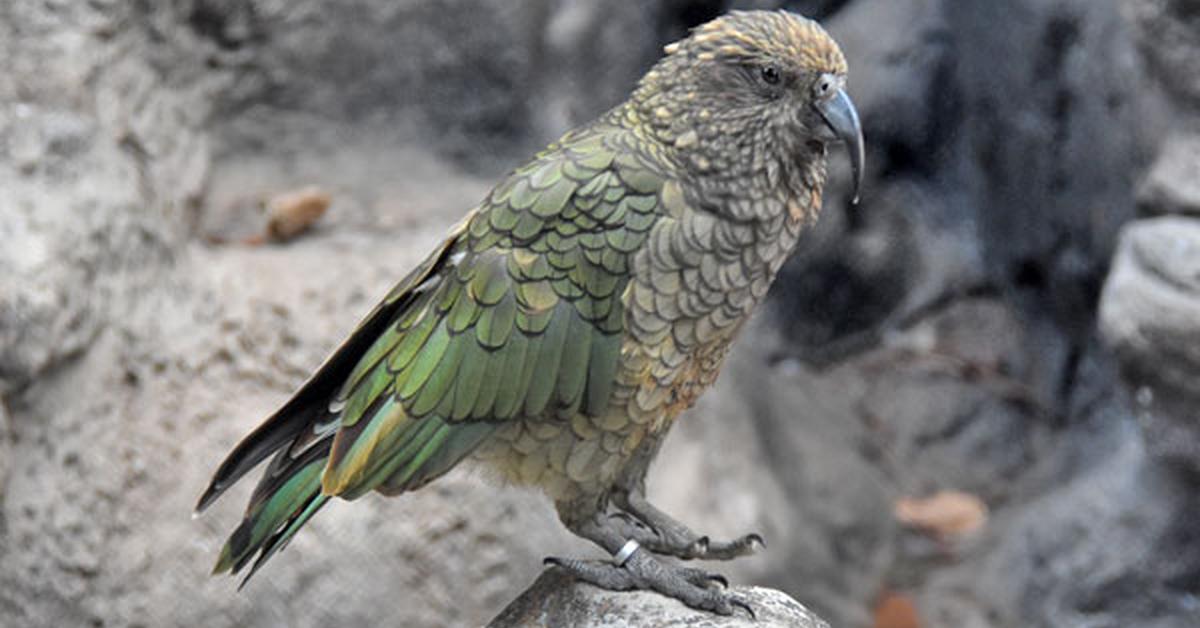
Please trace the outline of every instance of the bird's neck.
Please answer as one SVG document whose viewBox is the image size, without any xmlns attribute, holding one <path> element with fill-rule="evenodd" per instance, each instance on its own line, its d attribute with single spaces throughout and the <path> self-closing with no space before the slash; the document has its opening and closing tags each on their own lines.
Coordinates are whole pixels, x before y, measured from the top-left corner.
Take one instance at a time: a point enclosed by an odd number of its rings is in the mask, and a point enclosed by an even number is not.
<svg viewBox="0 0 1200 628">
<path fill-rule="evenodd" d="M 718 115 L 708 110 L 684 106 L 680 98 L 668 98 L 656 92 L 640 98 L 636 96 L 610 114 L 623 119 L 625 127 L 635 129 L 658 160 L 668 163 L 695 193 L 694 203 L 738 221 L 768 221 L 782 212 L 803 223 L 814 221 L 821 207 L 821 195 L 826 179 L 826 150 L 822 143 L 793 141 L 794 134 L 770 127 L 769 121 L 754 118 L 744 119 L 728 113 Z"/>
<path fill-rule="evenodd" d="M 780 267 L 789 258 L 803 228 L 816 219 L 822 203 L 822 192 L 826 177 L 824 146 L 816 142 L 790 146 L 776 138 L 789 136 L 769 128 L 760 120 L 734 120 L 669 106 L 667 100 L 651 95 L 634 98 L 610 112 L 611 122 L 638 135 L 638 144 L 653 163 L 663 164 L 679 182 L 687 205 L 695 210 L 676 217 L 675 227 L 702 240 L 701 256 L 712 258 L 701 265 L 720 276 L 721 289 L 746 296 L 733 308 L 746 316 L 764 298 Z M 737 138 L 720 149 L 715 147 L 722 138 Z"/>
</svg>

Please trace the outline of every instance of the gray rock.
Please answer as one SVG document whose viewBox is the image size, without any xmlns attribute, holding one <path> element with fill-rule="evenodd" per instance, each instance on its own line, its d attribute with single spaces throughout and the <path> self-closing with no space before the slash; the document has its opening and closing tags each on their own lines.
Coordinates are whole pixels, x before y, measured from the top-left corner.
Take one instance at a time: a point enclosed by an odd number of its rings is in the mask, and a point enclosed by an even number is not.
<svg viewBox="0 0 1200 628">
<path fill-rule="evenodd" d="M 1101 329 L 1126 366 L 1151 382 L 1200 397 L 1200 385 L 1195 376 L 1200 368 L 1200 346 L 1188 341 L 1200 333 L 1200 221 L 1182 217 L 1165 217 L 1132 223 L 1123 230 L 1122 239 L 1100 305 Z"/>
<path fill-rule="evenodd" d="M 1200 56 L 1200 15 L 1190 0 L 1124 0 L 1123 5 L 1137 27 L 1139 47 L 1162 86 L 1193 109 L 1200 104 L 1200 69 L 1194 61 Z"/>
<path fill-rule="evenodd" d="M 7 481 L 11 456 L 11 446 L 12 448 L 8 411 L 2 398 L 0 398 L 0 503 L 2 503 L 6 492 Z"/>
<path fill-rule="evenodd" d="M 1106 284 L 1100 306 L 1100 324 L 1103 335 L 1117 354 L 1140 411 L 1151 453 L 1167 458 L 1200 472 L 1200 427 L 1194 409 L 1200 400 L 1200 383 L 1196 376 L 1200 369 L 1200 300 L 1200 221 L 1182 217 L 1164 217 L 1135 222 L 1124 229 L 1112 272 Z"/>
<path fill-rule="evenodd" d="M 1173 135 L 1165 141 L 1159 154 L 1139 188 L 1138 195 L 1139 210 L 1147 214 L 1179 213 L 1200 216 L 1200 135 Z"/>
<path fill-rule="evenodd" d="M 1067 329 L 1086 325 L 1091 316 L 1088 293 L 1097 287 L 1121 224 L 1133 217 L 1133 174 L 1151 139 L 1143 135 L 1139 61 L 1130 34 L 1115 2 L 1022 0 L 1006 3 L 971 0 L 946 4 L 947 23 L 958 44 L 952 79 L 961 101 L 963 155 L 969 159 L 966 187 L 976 190 L 975 206 L 984 261 L 994 281 L 1015 291 L 1032 314 Z M 1054 338 L 1037 339 L 1039 344 L 1061 341 L 1061 332 Z M 1044 373 L 1040 377 L 1053 380 L 1058 374 Z"/>
<path fill-rule="evenodd" d="M 24 387 L 38 374 L 86 350 L 109 319 L 125 308 L 130 297 L 161 279 L 160 270 L 171 263 L 172 251 L 185 237 L 188 212 L 204 184 L 209 148 L 199 127 L 208 112 L 210 86 L 169 84 L 201 65 L 199 61 L 182 59 L 168 68 L 154 68 L 149 60 L 166 45 L 149 39 L 138 29 L 117 26 L 136 22 L 136 11 L 119 3 L 74 4 L 55 11 L 22 2 L 0 8 L 0 51 L 9 65 L 0 82 L 0 185 L 6 192 L 0 200 L 0 280 L 0 393 Z"/>
<path fill-rule="evenodd" d="M 737 587 L 731 591 L 749 602 L 756 614 L 754 619 L 740 613 L 726 617 L 688 608 L 679 602 L 652 592 L 611 592 L 578 582 L 556 569 L 549 569 L 503 611 L 488 624 L 488 628 L 521 628 L 570 626 L 581 628 L 617 628 L 687 626 L 710 628 L 727 628 L 761 626 L 777 626 L 783 628 L 828 628 L 828 624 L 783 592 L 760 587 Z"/>
<path fill-rule="evenodd" d="M 1029 333 L 1029 351 L 1046 352 L 1027 378 L 1050 405 L 1060 404 L 1064 392 L 1055 389 L 1088 339 L 1095 301 L 1120 225 L 1134 216 L 1133 190 L 1136 168 L 1156 152 L 1157 135 L 1145 130 L 1156 115 L 1130 30 L 1116 2 L 1020 0 L 1014 3 L 856 0 L 832 15 L 827 25 L 847 50 L 852 92 L 862 113 L 870 152 L 863 204 L 851 208 L 844 197 L 844 164 L 835 156 L 825 215 L 784 270 L 775 295 L 796 354 L 819 364 L 828 350 L 872 346 L 890 327 L 935 302 L 969 291 L 998 291 L 1021 308 Z"/>
<path fill-rule="evenodd" d="M 415 223 L 404 238 L 344 233 L 300 240 L 287 247 L 213 248 L 193 244 L 180 252 L 170 281 L 101 333 L 86 353 L 72 364 L 36 379 L 13 404 L 12 429 L 19 444 L 4 461 L 10 473 L 0 506 L 0 612 L 11 625 L 77 625 L 137 622 L 160 626 L 333 625 L 480 626 L 539 572 L 544 553 L 577 554 L 583 549 L 557 523 L 552 506 L 538 494 L 495 486 L 463 470 L 418 493 L 395 501 L 373 498 L 332 505 L 239 594 L 236 579 L 208 575 L 221 543 L 239 519 L 251 486 L 239 486 L 197 521 L 188 517 L 195 500 L 224 453 L 296 387 L 394 280 L 394 268 L 410 267 L 448 225 L 419 212 L 429 222 Z M 465 588 L 473 593 L 467 601 L 454 593 Z"/>
<path fill-rule="evenodd" d="M 1200 613 L 1195 594 L 1198 552 L 1195 545 L 1195 522 L 1200 510 L 1193 483 L 1159 467 L 1148 456 L 1133 424 L 1114 413 L 1102 416 L 1091 435 L 1074 438 L 1052 459 L 1047 459 L 1041 472 L 1051 476 L 1070 475 L 1070 480 L 1054 484 L 1048 491 L 1024 497 L 1022 507 L 999 513 L 981 544 L 985 551 L 975 551 L 932 576 L 917 602 L 932 626 L 1145 626 L 1155 628 L 1185 628 L 1194 626 Z M 1088 467 L 1072 473 L 1067 462 L 1082 453 Z"/>
</svg>

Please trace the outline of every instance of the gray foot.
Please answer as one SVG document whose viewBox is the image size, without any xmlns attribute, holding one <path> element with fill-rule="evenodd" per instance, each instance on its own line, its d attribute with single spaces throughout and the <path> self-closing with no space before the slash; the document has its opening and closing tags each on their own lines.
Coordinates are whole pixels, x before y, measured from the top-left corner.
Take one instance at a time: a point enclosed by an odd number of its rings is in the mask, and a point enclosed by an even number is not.
<svg viewBox="0 0 1200 628">
<path fill-rule="evenodd" d="M 622 535 L 614 520 L 593 509 L 573 508 L 571 503 L 559 504 L 560 516 L 569 529 L 581 537 L 591 540 L 614 556 L 613 561 L 592 561 L 553 557 L 547 558 L 545 562 L 558 566 L 579 579 L 605 589 L 618 591 L 639 590 L 651 590 L 676 599 L 690 607 L 730 616 L 736 608 L 744 609 L 753 619 L 754 613 L 746 601 L 723 590 L 717 589 L 714 585 L 728 586 L 726 579 L 720 575 L 699 569 L 665 564 L 648 551 L 630 543 L 630 538 Z"/>
<path fill-rule="evenodd" d="M 612 516 L 621 534 L 637 541 L 645 548 L 657 554 L 674 556 L 683 559 L 727 560 L 750 554 L 766 544 L 760 534 L 752 533 L 727 541 L 715 541 L 704 535 L 699 535 L 686 526 L 650 504 L 640 494 L 631 492 L 614 497 L 614 502 L 623 511 Z"/>
<path fill-rule="evenodd" d="M 756 614 L 746 601 L 721 589 L 713 588 L 714 583 L 727 587 L 727 582 L 723 576 L 702 570 L 687 567 L 666 565 L 646 552 L 635 552 L 622 566 L 606 561 L 590 561 L 551 557 L 546 559 L 547 564 L 552 564 L 568 572 L 578 579 L 608 590 L 624 591 L 633 590 L 652 590 L 680 601 L 689 607 L 722 615 L 731 615 L 739 608 L 745 611 L 752 619 Z"/>
</svg>

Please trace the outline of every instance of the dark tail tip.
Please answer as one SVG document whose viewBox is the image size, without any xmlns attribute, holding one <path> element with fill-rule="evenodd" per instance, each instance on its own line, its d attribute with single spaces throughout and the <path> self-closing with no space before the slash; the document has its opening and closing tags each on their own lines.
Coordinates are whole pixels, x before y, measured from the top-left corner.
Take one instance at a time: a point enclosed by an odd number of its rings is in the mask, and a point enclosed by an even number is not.
<svg viewBox="0 0 1200 628">
<path fill-rule="evenodd" d="M 197 516 L 207 509 L 224 491 L 225 487 L 220 485 L 215 481 L 209 485 L 196 504 L 193 514 Z"/>
</svg>

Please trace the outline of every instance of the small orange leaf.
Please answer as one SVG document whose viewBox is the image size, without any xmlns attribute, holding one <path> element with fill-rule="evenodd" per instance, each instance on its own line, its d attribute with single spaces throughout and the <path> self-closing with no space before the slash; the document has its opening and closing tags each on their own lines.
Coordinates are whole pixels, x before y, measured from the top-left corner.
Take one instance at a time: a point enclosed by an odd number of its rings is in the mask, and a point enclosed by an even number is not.
<svg viewBox="0 0 1200 628">
<path fill-rule="evenodd" d="M 909 596 L 894 592 L 888 592 L 881 597 L 874 610 L 874 628 L 920 628 L 921 624 L 920 617 L 915 605 Z"/>
<path fill-rule="evenodd" d="M 988 514 L 986 503 L 973 494 L 956 491 L 942 491 L 925 498 L 905 497 L 897 500 L 894 506 L 894 516 L 901 523 L 934 535 L 942 539 L 965 535 L 981 528 L 986 522 Z"/>
<path fill-rule="evenodd" d="M 331 201 L 329 194 L 314 186 L 304 188 L 272 197 L 266 204 L 268 215 L 267 234 L 270 239 L 279 242 L 286 241 L 304 232 L 325 213 Z"/>
</svg>

